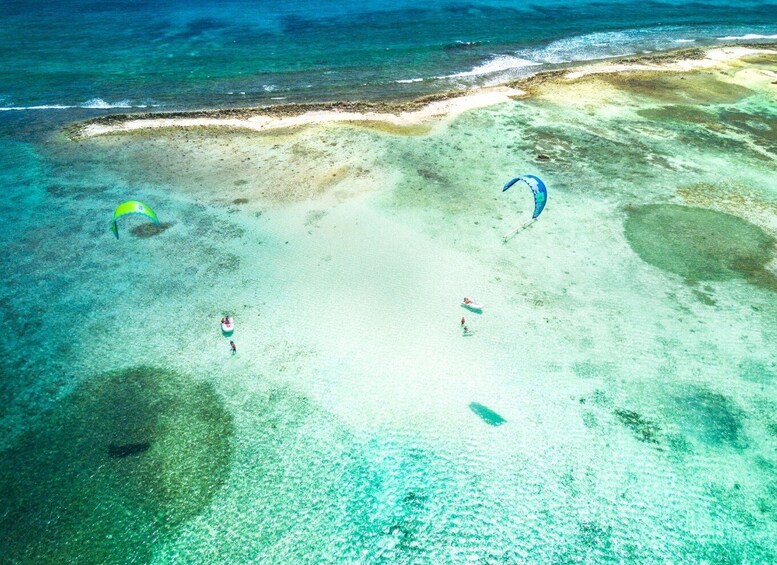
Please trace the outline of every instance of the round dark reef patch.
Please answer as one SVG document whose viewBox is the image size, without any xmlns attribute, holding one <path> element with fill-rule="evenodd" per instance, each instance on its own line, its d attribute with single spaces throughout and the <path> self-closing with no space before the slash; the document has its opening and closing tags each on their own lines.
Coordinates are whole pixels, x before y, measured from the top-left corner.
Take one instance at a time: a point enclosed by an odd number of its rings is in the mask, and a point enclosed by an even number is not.
<svg viewBox="0 0 777 565">
<path fill-rule="evenodd" d="M 147 562 L 157 544 L 190 519 L 203 512 L 228 477 L 234 431 L 232 419 L 211 385 L 165 369 L 137 367 L 126 370 L 99 375 L 83 383 L 58 403 L 0 457 L 0 540 L 5 558 L 13 562 Z"/>
<path fill-rule="evenodd" d="M 632 249 L 646 262 L 663 270 L 677 274 L 692 282 L 744 278 L 755 284 L 777 289 L 777 281 L 764 267 L 773 258 L 775 240 L 761 228 L 734 215 L 707 209 L 669 204 L 658 204 L 630 208 L 625 223 L 625 235 Z"/>
</svg>

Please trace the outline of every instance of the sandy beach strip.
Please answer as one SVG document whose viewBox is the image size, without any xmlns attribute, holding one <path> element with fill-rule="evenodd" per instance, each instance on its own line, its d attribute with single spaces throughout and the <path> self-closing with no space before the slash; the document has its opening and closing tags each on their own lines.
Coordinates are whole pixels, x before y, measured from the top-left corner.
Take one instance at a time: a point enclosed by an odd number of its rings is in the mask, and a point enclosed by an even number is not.
<svg viewBox="0 0 777 565">
<path fill-rule="evenodd" d="M 421 124 L 437 118 L 451 118 L 473 109 L 495 105 L 526 94 L 522 90 L 507 86 L 499 86 L 446 95 L 423 104 L 416 101 L 408 104 L 364 103 L 333 104 L 331 108 L 305 110 L 309 105 L 270 107 L 271 113 L 258 109 L 236 110 L 236 117 L 222 117 L 222 112 L 216 111 L 213 116 L 195 115 L 188 117 L 182 112 L 166 118 L 162 115 L 134 117 L 130 116 L 114 116 L 125 119 L 111 120 L 108 124 L 101 120 L 81 124 L 76 134 L 86 137 L 158 128 L 181 127 L 222 127 L 260 131 L 291 128 L 316 123 L 367 121 L 382 122 L 401 127 L 407 127 Z M 303 110 L 295 115 L 295 110 Z"/>
<path fill-rule="evenodd" d="M 777 53 L 777 51 L 770 49 L 764 49 L 740 46 L 707 49 L 702 58 L 681 58 L 674 60 L 663 60 L 660 54 L 654 63 L 649 56 L 643 60 L 612 62 L 607 62 L 587 65 L 564 74 L 565 80 L 573 80 L 592 75 L 600 74 L 653 71 L 658 72 L 688 72 L 698 70 L 714 68 L 749 55 L 772 53 Z"/>
<path fill-rule="evenodd" d="M 761 46 L 732 46 L 703 49 L 697 48 L 651 54 L 583 65 L 570 70 L 547 71 L 502 86 L 484 87 L 468 91 L 450 92 L 402 103 L 382 102 L 354 102 L 311 104 L 293 104 L 254 108 L 144 114 L 123 114 L 106 116 L 73 125 L 68 132 L 73 139 L 111 134 L 117 134 L 164 128 L 218 127 L 259 131 L 293 128 L 306 125 L 339 122 L 381 122 L 400 127 L 412 127 L 437 119 L 452 118 L 470 110 L 494 105 L 525 96 L 533 85 L 557 81 L 570 82 L 593 75 L 639 72 L 686 72 L 720 67 L 746 56 L 762 54 L 777 54 L 773 45 Z"/>
</svg>

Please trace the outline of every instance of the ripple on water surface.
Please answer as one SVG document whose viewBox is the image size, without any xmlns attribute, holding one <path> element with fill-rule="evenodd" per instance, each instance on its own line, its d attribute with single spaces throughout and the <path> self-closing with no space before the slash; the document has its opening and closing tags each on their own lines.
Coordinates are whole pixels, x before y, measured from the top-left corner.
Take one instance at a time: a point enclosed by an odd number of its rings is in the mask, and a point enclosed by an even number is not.
<svg viewBox="0 0 777 565">
<path fill-rule="evenodd" d="M 147 561 L 155 543 L 168 537 L 176 528 L 202 512 L 225 481 L 230 468 L 233 420 L 210 385 L 160 368 L 138 367 L 100 375 L 80 385 L 73 393 L 59 402 L 38 424 L 1 455 L 0 465 L 1 502 L 0 537 L 5 557 L 13 561 L 38 562 L 98 562 Z"/>
</svg>

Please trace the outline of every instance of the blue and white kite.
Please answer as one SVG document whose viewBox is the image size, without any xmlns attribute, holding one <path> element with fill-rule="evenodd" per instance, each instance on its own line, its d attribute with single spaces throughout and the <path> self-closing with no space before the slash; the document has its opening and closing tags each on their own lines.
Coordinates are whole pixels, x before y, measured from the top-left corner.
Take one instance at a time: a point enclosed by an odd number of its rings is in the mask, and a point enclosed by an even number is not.
<svg viewBox="0 0 777 565">
<path fill-rule="evenodd" d="M 514 185 L 519 182 L 523 183 L 531 189 L 534 197 L 534 211 L 530 221 L 512 230 L 503 236 L 506 240 L 519 231 L 526 228 L 539 217 L 543 210 L 547 201 L 547 190 L 545 184 L 539 177 L 529 174 L 525 174 L 514 178 L 505 184 L 503 188 L 503 193 Z"/>
<path fill-rule="evenodd" d="M 544 208 L 547 200 L 547 190 L 545 184 L 538 176 L 527 174 L 514 178 L 504 185 L 503 192 L 506 191 L 515 184 L 520 181 L 526 184 L 533 192 L 535 204 L 534 212 L 531 219 L 535 219 L 540 215 Z"/>
</svg>

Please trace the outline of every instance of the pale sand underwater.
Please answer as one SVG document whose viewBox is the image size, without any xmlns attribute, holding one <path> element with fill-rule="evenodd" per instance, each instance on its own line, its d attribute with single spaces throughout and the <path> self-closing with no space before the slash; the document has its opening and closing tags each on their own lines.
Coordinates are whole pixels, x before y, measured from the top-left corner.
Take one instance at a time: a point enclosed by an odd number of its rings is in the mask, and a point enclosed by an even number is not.
<svg viewBox="0 0 777 565">
<path fill-rule="evenodd" d="M 712 51 L 713 65 L 680 64 L 660 73 L 651 65 L 626 74 L 613 67 L 529 84 L 523 93 L 505 88 L 472 95 L 397 118 L 322 114 L 289 118 L 144 120 L 50 142 L 50 157 L 65 172 L 74 161 L 88 172 L 50 190 L 81 228 L 50 248 L 81 266 L 67 283 L 90 291 L 89 305 L 62 301 L 59 324 L 73 326 L 60 382 L 44 382 L 17 402 L 3 421 L 11 445 L 37 473 L 29 480 L 50 485 L 48 509 L 29 509 L 19 493 L 12 556 L 125 556 L 151 561 L 563 562 L 640 561 L 768 562 L 777 559 L 777 460 L 774 449 L 777 426 L 777 182 L 777 92 L 774 51 Z M 97 217 L 127 195 L 152 203 L 164 224 L 157 231 L 130 220 L 118 242 Z M 549 186 L 548 206 L 538 221 L 506 243 L 500 236 L 530 217 L 532 194 L 500 189 L 516 173 L 539 174 Z M 98 480 L 62 479 L 32 448 L 39 446 Z M 91 457 L 75 456 L 68 432 L 43 432 L 47 422 L 69 422 L 91 413 L 74 435 Z M 42 532 L 40 524 L 64 496 L 76 516 Z M 226 313 L 235 317 L 237 354 L 231 357 L 217 321 Z M 152 415 L 154 424 L 111 418 L 116 402 Z M 484 302 L 482 315 L 460 308 L 464 295 Z M 135 528 L 112 516 L 121 503 Z M 39 401 L 52 388 L 60 400 Z M 473 335 L 461 334 L 462 315 Z"/>
</svg>

